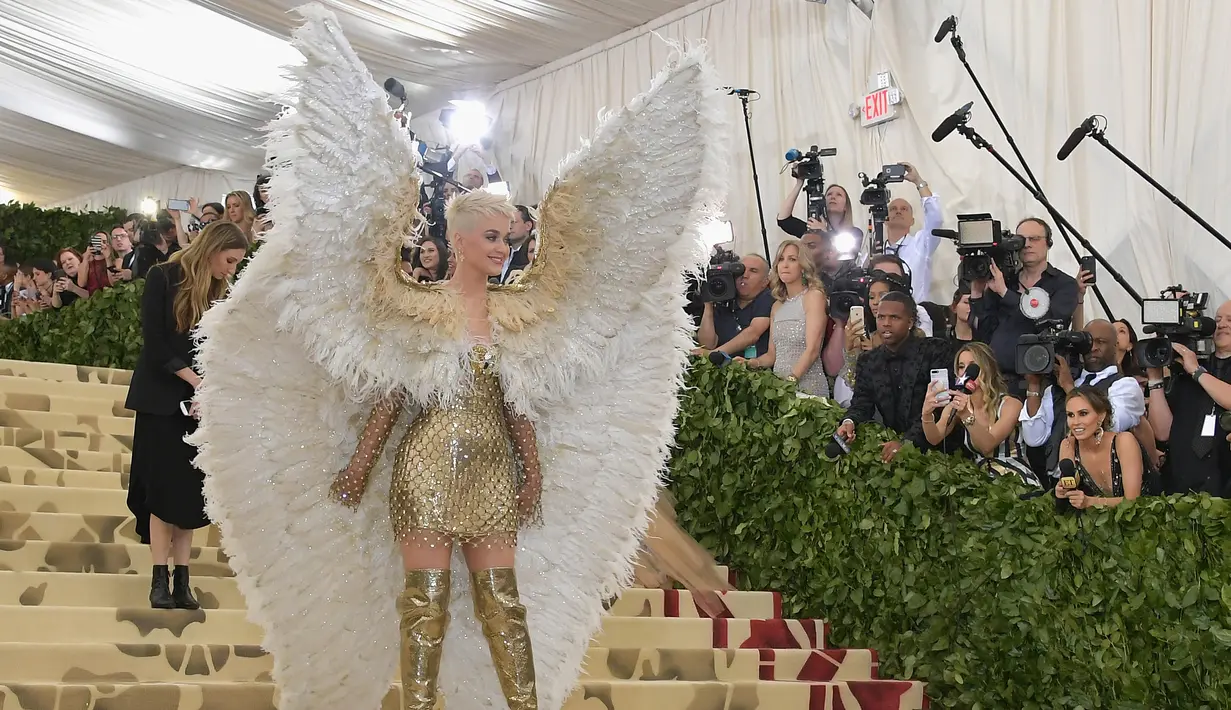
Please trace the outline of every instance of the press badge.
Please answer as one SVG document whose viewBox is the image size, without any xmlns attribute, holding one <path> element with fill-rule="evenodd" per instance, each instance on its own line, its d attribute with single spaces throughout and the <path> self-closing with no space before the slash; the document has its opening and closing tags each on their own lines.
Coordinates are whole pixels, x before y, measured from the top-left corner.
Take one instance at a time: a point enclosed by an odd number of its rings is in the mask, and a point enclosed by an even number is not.
<svg viewBox="0 0 1231 710">
<path fill-rule="evenodd" d="M 1213 437 L 1215 434 L 1216 419 L 1215 415 L 1212 413 L 1205 416 L 1201 432 L 1201 436 L 1206 437 Z"/>
</svg>

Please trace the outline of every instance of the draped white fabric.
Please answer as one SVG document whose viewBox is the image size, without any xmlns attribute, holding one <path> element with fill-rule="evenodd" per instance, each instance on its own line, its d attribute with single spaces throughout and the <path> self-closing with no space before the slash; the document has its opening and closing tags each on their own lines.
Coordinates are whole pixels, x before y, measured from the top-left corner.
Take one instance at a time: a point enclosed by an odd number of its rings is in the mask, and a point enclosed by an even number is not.
<svg viewBox="0 0 1231 710">
<path fill-rule="evenodd" d="M 941 120 L 967 101 L 976 101 L 971 124 L 1012 162 L 1012 151 L 948 43 L 934 45 L 932 38 L 944 17 L 956 13 L 969 60 L 1051 199 L 1144 297 L 1173 282 L 1213 292 L 1212 299 L 1225 299 L 1231 290 L 1231 253 L 1089 138 L 1065 164 L 1054 157 L 1072 129 L 1093 112 L 1107 115 L 1109 139 L 1215 225 L 1231 225 L 1231 207 L 1217 199 L 1231 175 L 1228 96 L 1221 86 L 1218 38 L 1231 30 L 1231 4 L 1214 0 L 1033 0 L 1019 3 L 1002 0 L 879 0 L 871 20 L 847 3 L 812 4 L 793 0 L 728 0 L 700 8 L 650 33 L 644 32 L 503 84 L 489 105 L 498 115 L 495 154 L 519 201 L 532 202 L 544 188 L 558 160 L 592 129 L 602 108 L 617 106 L 634 94 L 671 50 L 666 42 L 708 41 L 725 84 L 760 90 L 761 100 L 752 104 L 753 135 L 771 249 L 784 235 L 776 228 L 774 215 L 791 179 L 778 174 L 787 147 L 835 146 L 840 154 L 826 161 L 826 181 L 845 185 L 858 202 L 858 170 L 874 174 L 884 162 L 912 161 L 943 201 L 949 228 L 959 213 L 992 212 L 1011 230 L 1022 216 L 1047 214 L 991 157 L 955 134 L 938 145 L 929 136 Z M 740 252 L 762 251 L 747 145 L 735 97 L 730 106 L 737 151 L 729 172 L 734 183 L 728 207 Z M 866 130 L 848 112 L 875 73 L 890 70 L 905 96 L 901 119 Z M 957 260 L 953 246 L 940 246 L 933 279 L 933 300 L 944 301 L 952 291 Z M 1137 308 L 1101 267 L 1098 281 L 1116 316 L 1137 320 Z M 1077 273 L 1075 259 L 1058 236 L 1051 261 L 1068 273 Z M 892 192 L 911 201 L 921 216 L 914 188 L 898 184 Z"/>
<path fill-rule="evenodd" d="M 261 127 L 274 115 L 273 95 L 286 88 L 282 67 L 300 60 L 286 39 L 299 20 L 290 10 L 308 0 L 0 0 L 0 200 L 12 196 L 41 203 L 78 200 L 73 197 L 180 165 L 254 175 L 263 159 L 257 147 Z M 413 112 L 429 112 L 468 90 L 490 91 L 492 85 L 639 25 L 690 0 L 608 0 L 580 3 L 570 0 L 324 0 L 338 16 L 350 40 L 379 81 L 392 76 L 403 81 Z"/>
<path fill-rule="evenodd" d="M 135 212 L 140 210 L 143 200 L 152 198 L 165 208 L 168 199 L 190 199 L 195 197 L 203 204 L 207 202 L 223 202 L 226 194 L 236 190 L 243 190 L 251 194 L 255 185 L 255 176 L 228 173 L 190 168 L 176 168 L 75 197 L 68 201 L 51 205 L 76 210 L 89 210 L 119 207 Z"/>
</svg>

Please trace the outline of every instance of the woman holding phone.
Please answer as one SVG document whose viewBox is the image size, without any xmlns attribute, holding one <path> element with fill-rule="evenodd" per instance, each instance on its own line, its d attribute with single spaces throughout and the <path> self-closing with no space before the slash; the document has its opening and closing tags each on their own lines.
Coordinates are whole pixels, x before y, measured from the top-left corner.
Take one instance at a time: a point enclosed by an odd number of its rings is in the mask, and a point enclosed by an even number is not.
<svg viewBox="0 0 1231 710">
<path fill-rule="evenodd" d="M 153 563 L 150 602 L 154 609 L 200 609 L 190 589 L 188 569 L 192 531 L 210 524 L 204 510 L 203 475 L 192 463 L 197 450 L 183 439 L 196 428 L 197 409 L 191 401 L 201 380 L 194 370 L 195 353 L 190 334 L 206 310 L 225 295 L 231 277 L 248 249 L 247 237 L 239 226 L 230 222 L 217 222 L 204 229 L 188 248 L 174 254 L 166 263 L 156 265 L 147 272 L 141 315 L 144 344 L 131 380 L 125 407 L 136 412 L 128 501 L 142 541 L 150 545 Z M 174 564 L 174 590 L 171 586 L 169 562 Z"/>
</svg>

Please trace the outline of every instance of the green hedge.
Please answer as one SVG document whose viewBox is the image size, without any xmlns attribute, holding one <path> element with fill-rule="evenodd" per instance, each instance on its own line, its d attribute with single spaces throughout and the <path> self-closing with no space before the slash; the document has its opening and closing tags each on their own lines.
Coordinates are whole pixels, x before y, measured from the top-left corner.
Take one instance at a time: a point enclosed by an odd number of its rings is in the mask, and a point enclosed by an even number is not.
<svg viewBox="0 0 1231 710">
<path fill-rule="evenodd" d="M 143 342 L 140 320 L 140 305 L 144 279 L 98 291 L 87 299 L 78 300 L 68 307 L 46 310 L 8 321 L 0 320 L 0 359 L 13 359 L 130 369 L 135 367 Z"/>
<path fill-rule="evenodd" d="M 835 464 L 820 458 L 841 411 L 814 400 L 798 400 L 790 387 L 770 374 L 699 364 L 690 372 L 671 475 L 682 524 L 722 560 L 740 571 L 743 587 L 781 590 L 785 615 L 830 620 L 834 647 L 879 649 L 883 676 L 922 679 L 937 707 L 995 710 L 1027 708 L 1231 708 L 1231 514 L 1225 501 L 1201 497 L 1152 498 L 1106 510 L 1059 516 L 1048 498 L 1020 501 L 1021 488 L 1005 479 L 992 483 L 968 462 L 906 448 L 891 467 L 879 462 L 880 431 L 862 426 L 851 454 Z"/>
<path fill-rule="evenodd" d="M 124 221 L 127 213 L 121 208 L 109 208 L 103 211 L 75 212 L 63 209 L 42 209 L 33 204 L 11 203 L 0 204 L 0 242 L 6 246 L 6 261 L 11 264 L 39 257 L 52 258 L 60 248 L 69 247 L 82 251 L 87 247 L 91 236 L 100 231 L 108 231 L 115 225 Z"/>
<path fill-rule="evenodd" d="M 1203 497 L 1152 498 L 1106 510 L 1058 517 L 1050 500 L 1019 501 L 1020 488 L 1007 480 L 992 482 L 967 462 L 905 448 L 891 467 L 879 463 L 880 432 L 864 426 L 851 454 L 835 464 L 820 457 L 841 412 L 817 400 L 797 399 L 791 387 L 771 374 L 699 363 L 690 371 L 670 473 L 682 524 L 719 558 L 739 570 L 745 587 L 781 590 L 786 616 L 828 619 L 833 646 L 880 650 L 882 676 L 924 679 L 937 707 L 987 710 L 1061 708 L 1215 709 L 1231 707 L 1231 511 L 1225 501 Z M 0 324 L 0 357 L 132 368 L 141 347 L 139 309 L 141 282 L 106 290 L 68 308 Z"/>
</svg>

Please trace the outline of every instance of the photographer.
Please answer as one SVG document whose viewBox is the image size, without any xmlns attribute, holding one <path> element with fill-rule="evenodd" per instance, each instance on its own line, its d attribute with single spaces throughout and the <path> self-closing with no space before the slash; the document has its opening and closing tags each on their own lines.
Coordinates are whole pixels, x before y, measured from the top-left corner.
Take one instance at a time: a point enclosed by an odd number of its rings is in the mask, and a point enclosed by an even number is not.
<svg viewBox="0 0 1231 710">
<path fill-rule="evenodd" d="M 1111 416 L 1105 424 L 1108 431 L 1117 433 L 1135 430 L 1145 413 L 1145 401 L 1136 379 L 1120 374 L 1116 356 L 1117 335 L 1113 325 L 1106 320 L 1094 320 L 1087 324 L 1084 331 L 1090 336 L 1090 351 L 1083 356 L 1083 369 L 1075 381 L 1065 357 L 1057 356 L 1052 373 L 1055 384 L 1043 388 L 1043 374 L 1025 375 L 1026 389 L 1025 405 L 1020 416 L 1023 439 L 1027 446 L 1041 451 L 1032 452 L 1034 471 L 1042 476 L 1054 470 L 1067 423 L 1065 419 L 1065 397 L 1077 387 L 1090 387 L 1106 394 L 1112 406 Z M 1142 444 L 1148 452 L 1155 451 L 1153 439 Z"/>
<path fill-rule="evenodd" d="M 1147 368 L 1149 399 L 1148 418 L 1159 441 L 1171 442 L 1163 473 L 1164 493 L 1204 492 L 1219 497 L 1231 497 L 1231 449 L 1223 443 L 1229 431 L 1219 415 L 1231 408 L 1231 300 L 1219 306 L 1215 316 L 1214 353 L 1203 366 L 1191 349 L 1178 343 L 1172 345 L 1183 370 L 1173 375 L 1169 384 L 1165 384 L 1161 368 Z"/>
<path fill-rule="evenodd" d="M 161 215 L 154 226 L 147 224 L 142 227 L 140 235 L 140 242 L 135 251 L 133 275 L 136 278 L 144 278 L 147 273 L 154 265 L 166 262 L 170 256 L 181 249 L 176 240 L 176 224 L 169 215 Z"/>
<path fill-rule="evenodd" d="M 856 437 L 856 425 L 871 421 L 878 412 L 885 426 L 901 434 L 900 439 L 882 445 L 882 462 L 890 463 L 904 444 L 908 442 L 925 451 L 929 447 L 923 428 L 920 414 L 930 382 L 930 370 L 935 369 L 948 369 L 957 349 L 951 341 L 922 337 L 914 332 L 917 307 L 910 295 L 894 291 L 884 294 L 879 303 L 876 319 L 881 345 L 859 357 L 856 369 L 854 396 L 847 415 L 835 434 L 850 442 Z"/>
<path fill-rule="evenodd" d="M 942 238 L 933 235 L 933 230 L 940 228 L 944 221 L 939 200 L 932 192 L 926 181 L 922 179 L 914 166 L 908 163 L 901 163 L 906 167 L 905 180 L 916 185 L 924 214 L 923 227 L 913 234 L 908 232 L 915 224 L 913 208 L 909 202 L 901 198 L 894 199 L 888 203 L 888 218 L 884 225 L 885 253 L 896 255 L 909 266 L 913 296 L 918 303 L 929 300 L 932 271 L 932 258 Z"/>
<path fill-rule="evenodd" d="M 810 229 L 825 229 L 831 232 L 847 231 L 856 236 L 858 242 L 862 242 L 863 232 L 854 225 L 849 194 L 845 188 L 837 184 L 831 185 L 825 190 L 826 214 L 829 222 L 811 219 L 806 222 L 793 216 L 794 207 L 806 183 L 804 179 L 797 177 L 793 188 L 784 199 L 777 215 L 778 226 L 786 233 L 793 237 L 800 238 Z"/>
<path fill-rule="evenodd" d="M 731 357 L 740 356 L 750 359 L 764 355 L 768 351 L 770 319 L 774 299 L 769 287 L 769 264 L 760 255 L 750 254 L 741 259 L 745 271 L 736 281 L 736 298 L 732 301 L 719 303 L 705 302 L 698 334 L 699 347 L 693 354 L 704 356 L 710 351 L 717 350 Z"/>
<path fill-rule="evenodd" d="M 1077 281 L 1047 263 L 1052 240 L 1051 226 L 1039 218 L 1029 217 L 1017 224 L 1016 233 L 1026 241 L 1020 256 L 1022 267 L 1017 274 L 1004 275 L 994 261 L 990 264 L 991 278 L 972 281 L 970 303 L 973 317 L 977 320 L 976 339 L 990 344 L 1012 395 L 1019 396 L 1023 393 L 1022 379 L 1016 374 L 1016 349 L 1019 336 L 1036 333 L 1036 322 L 1021 312 L 1021 296 L 1027 289 L 1036 287 L 1045 291 L 1050 298 L 1048 311 L 1044 318 L 1068 324 L 1077 305 L 1078 295 Z"/>
</svg>

